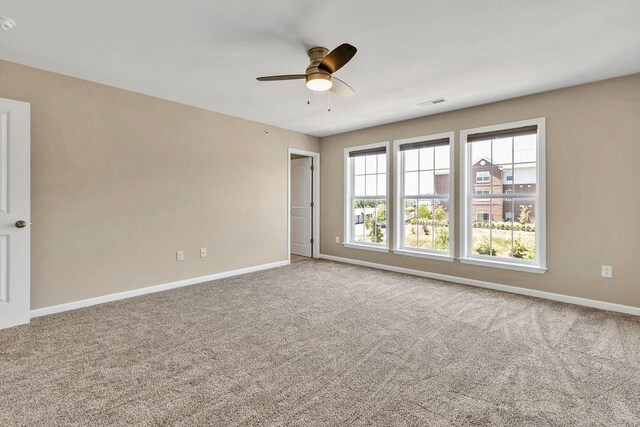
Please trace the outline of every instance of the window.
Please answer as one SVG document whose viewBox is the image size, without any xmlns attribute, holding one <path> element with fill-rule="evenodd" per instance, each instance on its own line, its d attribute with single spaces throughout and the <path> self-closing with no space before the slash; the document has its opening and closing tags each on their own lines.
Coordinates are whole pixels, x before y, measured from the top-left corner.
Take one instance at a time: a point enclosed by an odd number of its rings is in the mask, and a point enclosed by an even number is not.
<svg viewBox="0 0 640 427">
<path fill-rule="evenodd" d="M 346 198 L 345 221 L 345 246 L 354 246 L 362 248 L 377 250 L 383 250 L 388 247 L 387 224 L 387 208 L 388 204 L 387 179 L 387 143 L 350 148 L 345 150 L 345 190 Z"/>
<path fill-rule="evenodd" d="M 464 195 L 462 199 L 463 219 L 461 258 L 463 262 L 542 273 L 546 270 L 545 259 L 545 180 L 544 119 L 534 119 L 520 122 L 461 131 L 463 174 L 462 178 Z M 486 176 L 502 176 L 502 180 L 489 180 Z M 475 187 L 482 182 L 482 188 Z"/>
<path fill-rule="evenodd" d="M 512 183 L 513 181 L 513 169 L 508 169 L 503 172 L 503 181 L 506 183 Z"/>
<path fill-rule="evenodd" d="M 489 183 L 491 178 L 490 171 L 479 171 L 477 172 L 476 173 L 476 182 L 479 183 Z"/>
<path fill-rule="evenodd" d="M 505 194 L 509 194 L 513 193 L 513 189 L 512 188 L 508 188 L 505 190 Z M 506 203 L 507 202 L 511 202 L 513 200 L 510 198 L 505 198 Z"/>
<path fill-rule="evenodd" d="M 451 260 L 453 258 L 452 213 L 453 205 L 450 201 L 452 196 L 453 183 L 452 158 L 452 133 L 395 141 L 396 174 L 395 189 L 395 231 L 394 236 L 395 252 L 406 255 L 412 255 Z"/>
</svg>

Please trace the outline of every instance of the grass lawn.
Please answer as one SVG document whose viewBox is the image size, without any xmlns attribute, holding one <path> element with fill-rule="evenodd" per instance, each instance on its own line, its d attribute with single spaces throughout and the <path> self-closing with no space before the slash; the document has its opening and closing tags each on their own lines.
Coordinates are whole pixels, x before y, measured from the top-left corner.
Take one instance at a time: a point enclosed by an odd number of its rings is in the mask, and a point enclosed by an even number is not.
<svg viewBox="0 0 640 427">
<path fill-rule="evenodd" d="M 355 241 L 361 243 L 372 243 L 371 232 L 370 228 L 366 228 L 364 223 L 360 223 L 355 225 L 354 234 L 355 232 L 354 239 Z M 387 236 L 387 232 L 386 228 L 380 228 L 383 238 L 383 242 L 386 242 Z"/>
<path fill-rule="evenodd" d="M 492 229 L 492 235 L 493 239 L 492 244 L 492 249 L 496 251 L 495 256 L 504 257 L 510 257 L 512 241 L 512 230 L 502 230 Z M 520 238 L 523 244 L 528 248 L 530 248 L 531 253 L 535 255 L 535 232 L 525 231 L 513 231 L 513 240 Z M 489 241 L 490 231 L 489 229 L 477 228 L 473 228 L 472 240 L 473 252 L 477 254 L 477 248 L 480 243 Z"/>
<path fill-rule="evenodd" d="M 429 249 L 448 250 L 448 244 L 449 240 L 448 233 L 448 227 L 444 226 L 426 226 L 427 233 L 424 226 L 420 225 L 405 224 L 404 243 L 404 247 L 408 248 L 425 249 Z"/>
<path fill-rule="evenodd" d="M 409 224 L 405 224 L 404 243 L 404 248 L 447 250 L 449 241 L 448 231 L 448 227 L 444 226 L 427 226 L 426 229 L 421 225 Z M 512 240 L 520 239 L 525 248 L 529 248 L 529 252 L 535 256 L 535 232 L 514 230 L 512 235 L 512 230 L 504 230 L 492 229 L 492 248 L 495 252 L 495 256 L 502 257 L 511 257 L 512 244 Z M 473 238 L 473 253 L 478 254 L 477 249 L 482 242 L 488 244 L 491 230 L 482 228 L 473 228 L 472 234 Z M 365 243 L 371 243 L 370 230 L 366 229 L 363 223 L 355 226 L 355 241 Z M 381 230 L 385 242 L 386 240 L 387 229 L 381 229 Z"/>
</svg>

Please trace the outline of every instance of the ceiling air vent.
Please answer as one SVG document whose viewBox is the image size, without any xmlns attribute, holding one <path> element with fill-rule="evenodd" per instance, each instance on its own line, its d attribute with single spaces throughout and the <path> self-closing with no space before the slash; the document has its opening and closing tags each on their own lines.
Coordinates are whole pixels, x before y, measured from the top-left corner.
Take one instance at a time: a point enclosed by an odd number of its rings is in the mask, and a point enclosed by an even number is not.
<svg viewBox="0 0 640 427">
<path fill-rule="evenodd" d="M 420 103 L 417 105 L 422 107 L 432 105 L 441 103 L 445 102 L 445 99 L 444 98 L 440 98 Z"/>
</svg>

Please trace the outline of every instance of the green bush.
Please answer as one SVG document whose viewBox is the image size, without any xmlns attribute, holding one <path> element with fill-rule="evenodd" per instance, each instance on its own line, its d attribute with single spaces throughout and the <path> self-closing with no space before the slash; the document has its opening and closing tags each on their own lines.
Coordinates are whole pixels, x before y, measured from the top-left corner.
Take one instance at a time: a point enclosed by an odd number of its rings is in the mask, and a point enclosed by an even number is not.
<svg viewBox="0 0 640 427">
<path fill-rule="evenodd" d="M 534 247 L 523 242 L 521 238 L 516 238 L 513 242 L 513 249 L 511 252 L 511 256 L 515 258 L 531 260 L 535 259 L 535 251 Z"/>
<path fill-rule="evenodd" d="M 518 222 L 523 225 L 528 224 L 530 221 L 530 211 L 526 205 L 520 205 L 520 212 L 517 219 Z"/>
<path fill-rule="evenodd" d="M 439 250 L 448 250 L 449 248 L 449 232 L 446 228 L 444 229 L 438 233 L 436 233 L 435 242 L 435 248 Z"/>
<path fill-rule="evenodd" d="M 495 249 L 492 249 L 489 240 L 485 237 L 482 238 L 482 239 L 475 248 L 475 249 L 478 254 L 495 256 L 497 254 L 496 253 Z"/>
<path fill-rule="evenodd" d="M 383 243 L 384 239 L 384 236 L 381 225 L 386 221 L 386 207 L 384 203 L 381 203 L 377 209 L 376 215 L 369 218 L 365 219 L 365 226 L 368 231 L 370 236 L 373 243 Z"/>
<path fill-rule="evenodd" d="M 446 210 L 444 206 L 440 205 L 434 210 L 434 214 L 433 215 L 435 220 L 439 221 L 443 220 L 446 213 Z"/>
</svg>

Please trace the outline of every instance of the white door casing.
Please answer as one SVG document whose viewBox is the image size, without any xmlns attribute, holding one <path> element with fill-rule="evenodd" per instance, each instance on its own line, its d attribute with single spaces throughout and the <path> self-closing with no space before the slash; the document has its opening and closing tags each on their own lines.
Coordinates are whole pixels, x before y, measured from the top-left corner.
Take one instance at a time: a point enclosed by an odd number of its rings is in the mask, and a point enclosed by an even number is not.
<svg viewBox="0 0 640 427">
<path fill-rule="evenodd" d="M 291 160 L 291 237 L 291 253 L 302 256 L 311 257 L 312 253 L 311 236 L 312 238 L 312 209 L 311 205 L 312 199 L 312 173 L 311 169 L 312 161 L 311 157 L 305 157 Z"/>
<path fill-rule="evenodd" d="M 0 329 L 27 323 L 30 319 L 30 104 L 22 102 L 0 98 Z"/>
</svg>

